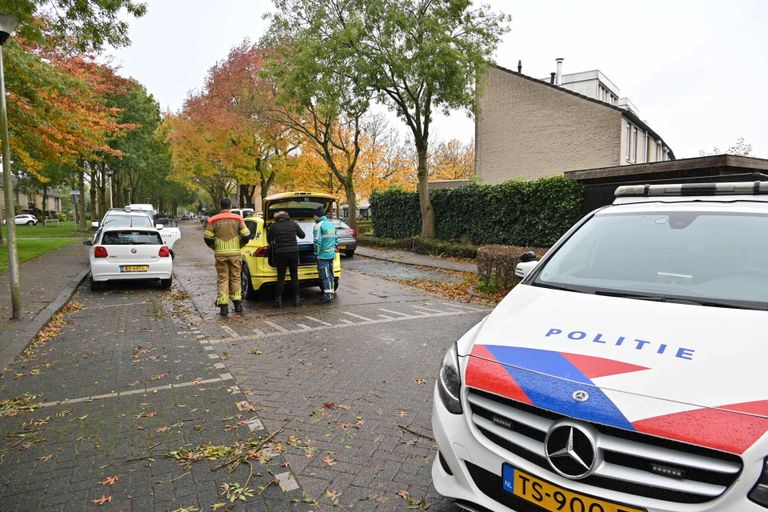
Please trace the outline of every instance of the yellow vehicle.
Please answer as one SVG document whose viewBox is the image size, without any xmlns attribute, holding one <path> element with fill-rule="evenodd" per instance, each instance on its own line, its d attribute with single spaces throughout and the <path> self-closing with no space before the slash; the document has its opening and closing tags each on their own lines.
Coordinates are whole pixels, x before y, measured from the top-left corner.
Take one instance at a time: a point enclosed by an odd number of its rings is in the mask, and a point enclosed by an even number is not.
<svg viewBox="0 0 768 512">
<path fill-rule="evenodd" d="M 243 296 L 247 299 L 254 299 L 265 289 L 272 288 L 277 281 L 277 271 L 272 262 L 271 251 L 267 242 L 267 230 L 273 221 L 275 212 L 287 211 L 292 219 L 297 222 L 305 233 L 305 239 L 298 239 L 299 251 L 299 267 L 298 274 L 301 286 L 320 286 L 313 246 L 313 231 L 314 225 L 313 214 L 319 206 L 330 212 L 336 198 L 328 194 L 313 192 L 288 192 L 269 196 L 264 199 L 263 216 L 251 216 L 244 220 L 251 233 L 248 243 L 241 249 L 242 261 L 241 283 Z M 341 265 L 338 251 L 334 260 L 334 281 L 337 289 L 341 273 Z M 285 278 L 290 281 L 290 274 Z"/>
</svg>

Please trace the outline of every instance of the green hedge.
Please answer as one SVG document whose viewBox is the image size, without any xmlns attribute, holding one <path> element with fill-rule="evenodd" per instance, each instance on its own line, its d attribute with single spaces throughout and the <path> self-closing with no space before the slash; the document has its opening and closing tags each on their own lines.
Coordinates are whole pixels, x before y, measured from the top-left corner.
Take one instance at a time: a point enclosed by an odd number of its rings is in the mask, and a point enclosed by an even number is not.
<svg viewBox="0 0 768 512">
<path fill-rule="evenodd" d="M 478 248 L 477 246 L 470 244 L 462 244 L 449 242 L 432 238 L 427 238 L 416 236 L 399 239 L 382 238 L 366 234 L 362 234 L 357 237 L 358 244 L 365 246 L 370 246 L 397 249 L 405 249 L 420 254 L 468 258 L 475 258 Z"/>
<path fill-rule="evenodd" d="M 457 189 L 437 190 L 430 193 L 436 220 L 436 235 L 438 239 L 469 241 L 476 245 L 497 244 L 524 246 L 550 246 L 581 217 L 581 203 L 583 187 L 579 184 L 561 177 L 555 177 L 531 181 L 509 181 L 499 185 L 481 185 L 473 184 Z M 370 202 L 375 236 L 390 238 L 405 238 L 417 235 L 420 231 L 420 214 L 417 192 L 388 191 L 372 195 Z"/>
</svg>

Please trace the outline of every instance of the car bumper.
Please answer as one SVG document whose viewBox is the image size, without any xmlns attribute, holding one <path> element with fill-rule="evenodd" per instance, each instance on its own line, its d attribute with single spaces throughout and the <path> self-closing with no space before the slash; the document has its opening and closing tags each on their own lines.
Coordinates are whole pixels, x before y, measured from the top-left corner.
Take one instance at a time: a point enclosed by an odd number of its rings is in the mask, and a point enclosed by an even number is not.
<svg viewBox="0 0 768 512">
<path fill-rule="evenodd" d="M 540 511 L 545 510 L 502 490 L 501 476 L 502 466 L 505 463 L 562 488 L 578 493 L 652 512 L 765 512 L 766 509 L 749 500 L 747 496 L 757 480 L 762 466 L 762 459 L 760 455 L 744 459 L 745 465 L 740 478 L 719 498 L 703 503 L 673 503 L 601 489 L 559 476 L 525 460 L 493 443 L 476 430 L 467 419 L 466 401 L 463 401 L 464 413 L 457 415 L 450 413 L 443 405 L 435 388 L 433 399 L 432 424 L 433 433 L 443 462 L 437 454 L 432 465 L 432 478 L 435 488 L 441 495 L 458 500 L 460 506 L 463 502 L 476 505 L 495 512 L 521 512 L 533 510 Z"/>
<path fill-rule="evenodd" d="M 269 265 L 266 257 L 249 257 L 245 260 L 249 267 L 253 289 L 258 291 L 263 287 L 269 287 L 273 285 L 277 282 L 277 269 Z M 298 276 L 301 286 L 307 286 L 320 285 L 316 263 L 307 265 L 299 265 L 298 270 Z M 334 277 L 340 280 L 341 272 L 341 268 L 340 259 L 338 253 L 334 261 Z M 287 270 L 286 275 L 286 280 L 290 280 L 290 274 Z"/>
<path fill-rule="evenodd" d="M 172 275 L 172 264 L 169 260 L 168 262 L 154 263 L 138 262 L 130 264 L 135 265 L 148 265 L 148 271 L 144 272 L 120 272 L 120 264 L 112 263 L 91 263 L 91 280 L 99 282 L 117 280 L 167 279 L 170 279 Z"/>
<path fill-rule="evenodd" d="M 357 246 L 356 240 L 350 240 L 346 241 L 341 239 L 339 239 L 337 243 L 338 250 L 346 252 L 355 251 Z"/>
</svg>

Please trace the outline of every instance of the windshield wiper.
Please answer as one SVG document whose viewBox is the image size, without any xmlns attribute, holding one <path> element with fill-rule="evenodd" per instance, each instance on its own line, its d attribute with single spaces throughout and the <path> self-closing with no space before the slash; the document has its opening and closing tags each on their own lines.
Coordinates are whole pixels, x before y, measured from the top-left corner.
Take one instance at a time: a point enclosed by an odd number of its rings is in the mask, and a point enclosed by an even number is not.
<svg viewBox="0 0 768 512">
<path fill-rule="evenodd" d="M 595 290 L 594 294 L 599 295 L 650 301 L 695 305 L 737 309 L 752 309 L 765 310 L 766 308 L 762 307 L 750 306 L 739 302 L 724 300 L 718 300 L 690 297 L 684 297 L 660 295 L 604 290 Z"/>
<path fill-rule="evenodd" d="M 550 284 L 536 281 L 531 285 L 545 288 L 557 290 L 574 292 L 579 293 L 592 293 L 591 290 L 559 284 Z"/>
</svg>

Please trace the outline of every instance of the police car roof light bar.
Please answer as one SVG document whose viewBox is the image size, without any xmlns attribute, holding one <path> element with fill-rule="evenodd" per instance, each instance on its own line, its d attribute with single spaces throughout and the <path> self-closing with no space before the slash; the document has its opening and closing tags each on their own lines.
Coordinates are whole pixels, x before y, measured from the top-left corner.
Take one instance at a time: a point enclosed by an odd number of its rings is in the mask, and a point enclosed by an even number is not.
<svg viewBox="0 0 768 512">
<path fill-rule="evenodd" d="M 696 196 L 719 195 L 745 195 L 768 194 L 768 182 L 756 181 L 752 182 L 701 183 L 654 185 L 647 184 L 643 185 L 627 185 L 619 186 L 615 192 L 615 197 L 640 197 L 663 196 Z"/>
</svg>

